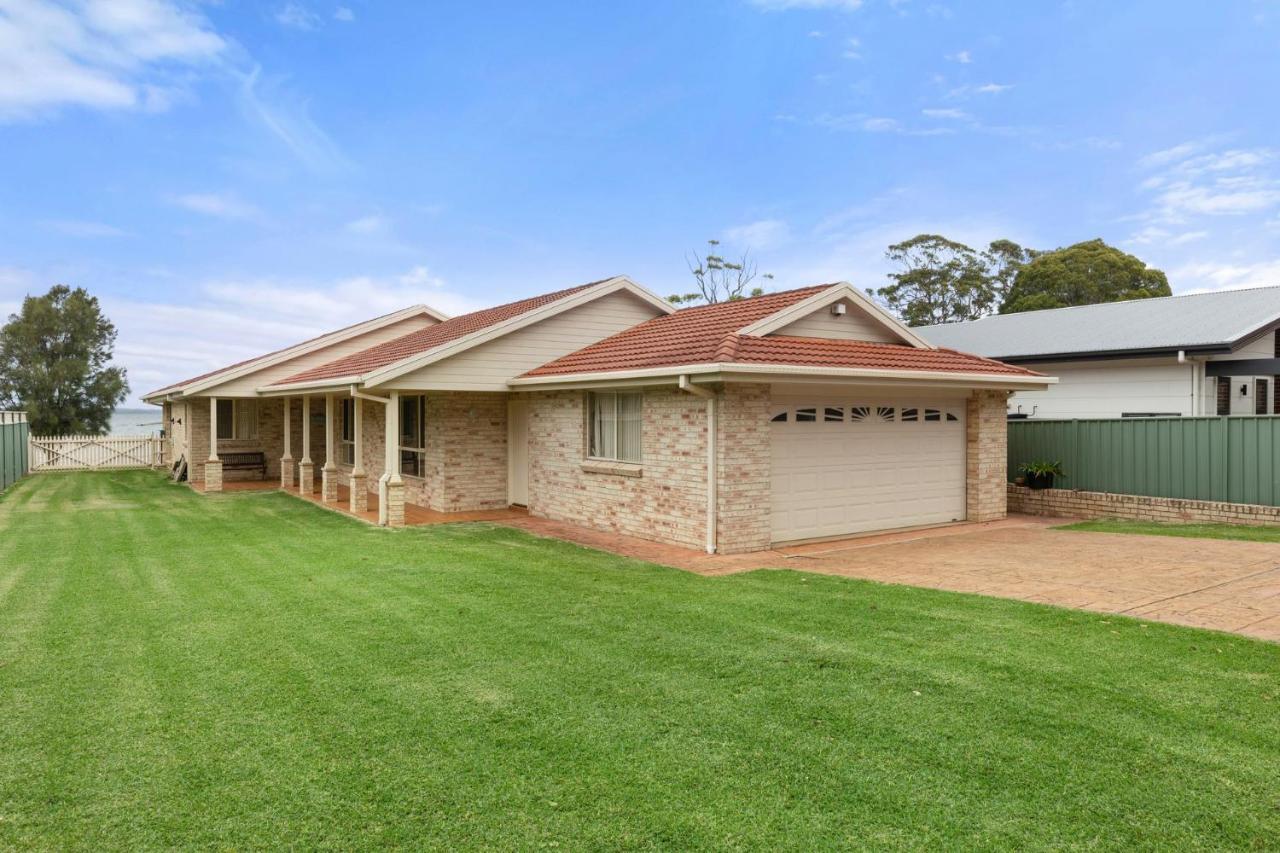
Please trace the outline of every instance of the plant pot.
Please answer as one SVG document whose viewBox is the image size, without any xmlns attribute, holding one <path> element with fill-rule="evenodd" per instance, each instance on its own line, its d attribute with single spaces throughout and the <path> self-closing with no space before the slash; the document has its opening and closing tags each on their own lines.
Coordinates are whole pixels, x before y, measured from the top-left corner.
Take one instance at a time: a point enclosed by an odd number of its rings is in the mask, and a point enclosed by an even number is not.
<svg viewBox="0 0 1280 853">
<path fill-rule="evenodd" d="M 1032 490 L 1052 489 L 1054 484 L 1054 474 L 1050 473 L 1044 474 L 1035 474 L 1027 473 L 1026 478 L 1027 486 Z"/>
</svg>

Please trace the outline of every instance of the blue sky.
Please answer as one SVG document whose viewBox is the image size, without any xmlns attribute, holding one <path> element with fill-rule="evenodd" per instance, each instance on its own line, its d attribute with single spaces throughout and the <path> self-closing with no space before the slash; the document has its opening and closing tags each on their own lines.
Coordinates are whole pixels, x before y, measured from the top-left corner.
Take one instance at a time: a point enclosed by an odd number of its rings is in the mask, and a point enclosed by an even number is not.
<svg viewBox="0 0 1280 853">
<path fill-rule="evenodd" d="M 728 0 L 628 3 L 439 3 L 318 0 L 186 3 L 173 0 L 0 0 L 0 312 L 60 281 L 98 294 L 121 330 L 116 357 L 129 368 L 134 393 L 416 301 L 456 312 L 623 272 L 664 295 L 686 287 L 685 253 L 711 236 L 754 253 L 778 289 L 840 279 L 874 287 L 884 282 L 886 245 L 927 230 L 979 245 L 1003 236 L 1043 249 L 1101 236 L 1167 271 L 1175 292 L 1280 283 L 1280 2 L 993 3 L 914 0 Z"/>
</svg>

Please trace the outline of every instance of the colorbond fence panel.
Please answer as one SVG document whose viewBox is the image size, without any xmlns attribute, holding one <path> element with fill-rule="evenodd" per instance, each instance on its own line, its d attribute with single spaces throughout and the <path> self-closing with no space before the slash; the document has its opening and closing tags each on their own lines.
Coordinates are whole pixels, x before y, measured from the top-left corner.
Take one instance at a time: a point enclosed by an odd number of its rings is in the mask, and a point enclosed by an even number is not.
<svg viewBox="0 0 1280 853">
<path fill-rule="evenodd" d="M 28 425 L 25 412 L 0 412 L 0 492 L 5 490 L 28 471 Z"/>
<path fill-rule="evenodd" d="M 1060 460 L 1068 476 L 1059 483 L 1062 487 L 1101 492 L 1280 506 L 1280 417 L 1214 417 L 1049 421 L 1009 421 L 1008 474 L 1010 481 L 1019 475 L 1019 465 L 1034 460 Z"/>
</svg>

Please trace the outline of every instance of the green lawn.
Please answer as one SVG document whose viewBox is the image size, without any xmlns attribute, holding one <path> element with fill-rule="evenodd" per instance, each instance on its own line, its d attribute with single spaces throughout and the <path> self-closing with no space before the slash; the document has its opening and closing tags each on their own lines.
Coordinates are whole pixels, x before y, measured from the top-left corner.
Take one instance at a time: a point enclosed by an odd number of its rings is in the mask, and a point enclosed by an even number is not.
<svg viewBox="0 0 1280 853">
<path fill-rule="evenodd" d="M 1101 519 L 1065 525 L 1059 529 L 1096 532 L 1220 539 L 1266 542 L 1280 542 L 1280 527 L 1215 524 L 1174 524 L 1134 521 Z"/>
<path fill-rule="evenodd" d="M 385 532 L 277 493 L 200 496 L 146 472 L 32 476 L 0 498 L 0 848 L 310 847 L 675 848 L 988 847 L 1269 847 L 1280 839 L 1280 647 L 1236 637 L 1007 601 L 774 570 L 712 580 L 483 524 Z"/>
</svg>

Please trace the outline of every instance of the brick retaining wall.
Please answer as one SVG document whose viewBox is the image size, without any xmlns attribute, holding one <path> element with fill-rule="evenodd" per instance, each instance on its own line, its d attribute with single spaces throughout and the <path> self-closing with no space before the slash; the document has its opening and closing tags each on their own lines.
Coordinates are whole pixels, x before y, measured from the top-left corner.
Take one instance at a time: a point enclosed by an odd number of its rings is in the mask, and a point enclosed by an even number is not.
<svg viewBox="0 0 1280 853">
<path fill-rule="evenodd" d="M 1280 507 L 1222 502 L 1118 494 L 1060 489 L 1035 490 L 1010 484 L 1007 488 L 1009 512 L 1044 516 L 1078 518 L 1108 518 L 1171 523 L 1219 523 L 1249 525 L 1280 525 Z"/>
</svg>

